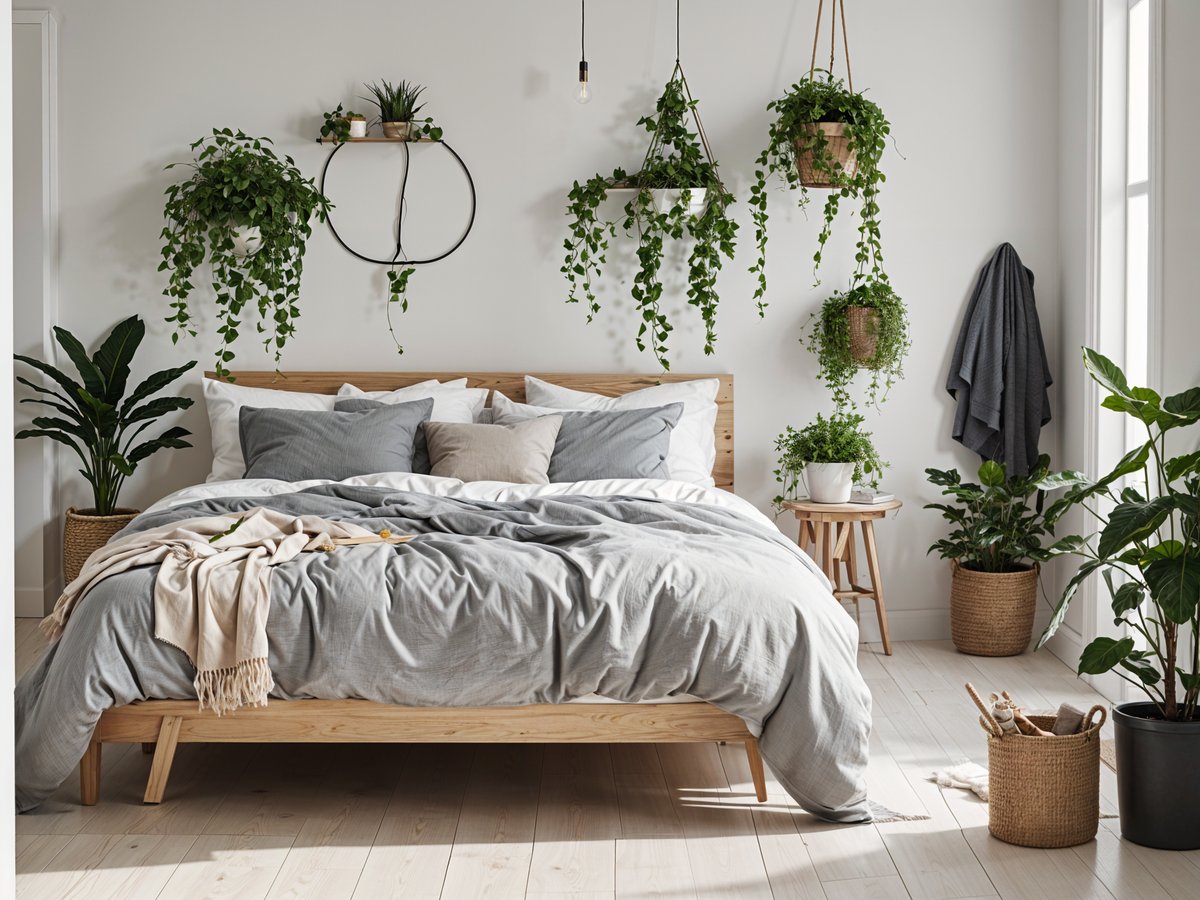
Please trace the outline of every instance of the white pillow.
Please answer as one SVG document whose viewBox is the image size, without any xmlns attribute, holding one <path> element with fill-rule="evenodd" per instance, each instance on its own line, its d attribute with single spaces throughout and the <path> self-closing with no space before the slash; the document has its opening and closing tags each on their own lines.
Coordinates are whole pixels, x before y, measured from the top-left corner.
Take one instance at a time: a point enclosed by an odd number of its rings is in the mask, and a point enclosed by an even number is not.
<svg viewBox="0 0 1200 900">
<path fill-rule="evenodd" d="M 368 399 L 390 404 L 430 398 L 435 402 L 429 421 L 452 422 L 468 424 L 476 422 L 483 410 L 488 396 L 488 388 L 466 388 L 467 378 L 446 382 L 429 381 L 391 391 L 364 391 L 350 384 L 344 384 L 339 390 L 337 397 L 341 399 L 349 398 Z"/>
<path fill-rule="evenodd" d="M 266 388 L 247 387 L 202 377 L 202 389 L 210 423 L 213 463 L 207 482 L 242 478 L 246 468 L 240 445 L 239 426 L 240 409 L 244 406 L 298 410 L 333 410 L 336 397 L 331 394 L 313 394 Z"/>
<path fill-rule="evenodd" d="M 566 388 L 527 375 L 525 379 L 526 399 L 530 405 L 563 410 L 621 410 L 659 407 L 674 403 L 682 403 L 684 408 L 681 418 L 671 433 L 668 466 L 672 479 L 706 487 L 716 486 L 711 474 L 716 458 L 714 431 L 717 413 L 716 397 L 720 387 L 720 379 L 706 379 L 657 385 L 613 397 Z"/>
</svg>

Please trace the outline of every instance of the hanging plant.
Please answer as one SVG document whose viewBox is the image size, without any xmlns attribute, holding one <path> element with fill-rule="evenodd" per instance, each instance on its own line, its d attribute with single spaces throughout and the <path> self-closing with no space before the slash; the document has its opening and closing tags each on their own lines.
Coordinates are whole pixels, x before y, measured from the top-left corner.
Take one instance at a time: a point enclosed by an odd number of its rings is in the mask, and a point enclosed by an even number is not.
<svg viewBox="0 0 1200 900">
<path fill-rule="evenodd" d="M 284 346 L 294 332 L 304 252 L 314 215 L 323 222 L 331 205 L 310 179 L 305 179 L 289 156 L 280 158 L 269 147 L 272 141 L 225 129 L 214 129 L 212 135 L 190 144 L 197 157 L 192 163 L 166 166 L 189 165 L 194 171 L 190 179 L 167 187 L 160 269 L 170 272 L 165 294 L 170 300 L 173 343 L 183 334 L 197 335 L 188 299 L 195 288 L 192 280 L 195 269 L 207 259 L 211 265 L 211 284 L 216 298 L 219 342 L 214 369 L 219 376 L 226 377 L 247 308 L 258 309 L 257 331 L 278 366 Z"/>
<path fill-rule="evenodd" d="M 896 381 L 903 376 L 902 365 L 910 347 L 907 308 L 886 281 L 863 281 L 844 292 L 837 292 L 825 301 L 820 312 L 810 319 L 806 340 L 808 349 L 818 356 L 820 367 L 819 377 L 831 390 L 838 409 L 853 406 L 848 389 L 858 371 L 865 370 L 871 374 L 866 393 L 869 404 L 878 405 Z"/>
<path fill-rule="evenodd" d="M 704 352 L 711 355 L 716 338 L 715 320 L 719 299 L 714 282 L 725 260 L 733 258 L 737 225 L 727 211 L 734 198 L 722 183 L 682 69 L 678 61 L 657 102 L 654 115 L 642 117 L 637 124 L 646 130 L 651 140 L 640 170 L 631 175 L 618 167 L 610 176 L 595 175 L 584 183 L 575 182 L 569 194 L 570 237 L 564 241 L 565 257 L 562 270 L 570 286 L 567 303 L 586 302 L 589 323 L 601 309 L 594 290 L 606 262 L 609 243 L 617 234 L 618 221 L 600 217 L 599 206 L 614 191 L 628 190 L 634 195 L 625 204 L 619 226 L 630 237 L 636 236 L 639 268 L 631 292 L 641 320 L 635 342 L 639 352 L 649 346 L 663 369 L 668 371 L 667 341 L 673 326 L 662 308 L 663 286 L 659 276 L 667 239 L 693 241 L 688 263 L 688 303 L 699 310 L 705 326 Z M 695 121 L 695 131 L 688 130 L 688 115 Z"/>
</svg>

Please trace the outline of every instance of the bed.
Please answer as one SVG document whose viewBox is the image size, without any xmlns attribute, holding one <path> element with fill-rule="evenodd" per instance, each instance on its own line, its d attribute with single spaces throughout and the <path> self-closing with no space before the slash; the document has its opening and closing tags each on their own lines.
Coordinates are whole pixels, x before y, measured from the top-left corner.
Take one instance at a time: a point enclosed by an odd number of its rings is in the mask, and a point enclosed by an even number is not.
<svg viewBox="0 0 1200 900">
<path fill-rule="evenodd" d="M 631 670 L 667 666 L 652 659 L 612 666 L 595 661 L 605 650 L 590 649 L 591 681 L 554 686 L 555 702 L 493 703 L 502 693 L 467 690 L 463 696 L 486 697 L 482 705 L 399 704 L 369 699 L 271 698 L 266 706 L 244 708 L 223 716 L 200 710 L 187 693 L 161 691 L 177 699 L 148 699 L 157 691 L 133 672 L 134 693 L 148 698 L 109 706 L 96 716 L 79 765 L 81 801 L 87 806 L 98 802 L 103 744 L 140 743 L 153 757 L 144 797 L 146 803 L 162 802 L 179 742 L 743 742 L 759 802 L 767 799 L 760 739 L 767 735 L 778 780 L 808 809 L 832 821 L 869 820 L 864 777 L 871 700 L 855 664 L 857 636 L 852 621 L 828 594 L 828 584 L 794 545 L 770 536 L 761 523 L 720 507 L 749 506 L 733 497 L 733 385 L 731 376 L 720 376 L 715 427 L 714 492 L 669 491 L 663 486 L 618 485 L 616 497 L 597 499 L 553 486 L 512 499 L 513 492 L 474 499 L 467 486 L 444 499 L 489 514 L 511 511 L 513 504 L 564 505 L 574 514 L 609 515 L 611 507 L 654 510 L 646 535 L 669 525 L 669 516 L 690 516 L 705 509 L 704 539 L 714 548 L 728 539 L 731 553 L 754 549 L 755 568 L 772 571 L 772 590 L 763 592 L 765 620 L 772 604 L 782 610 L 779 623 L 761 622 L 732 596 L 756 574 L 731 570 L 715 580 L 731 597 L 701 591 L 705 602 L 725 611 L 710 622 L 701 621 L 692 653 L 699 659 L 650 675 Z M 514 401 L 524 400 L 524 374 L 308 372 L 235 372 L 238 385 L 331 394 L 348 381 L 367 391 L 391 390 L 427 380 L 467 376 L 469 386 L 501 391 Z M 567 387 L 613 396 L 660 383 L 685 381 L 704 376 L 548 374 L 541 377 Z M 423 499 L 424 475 L 394 482 L 311 487 L 304 490 L 345 504 L 359 501 L 365 491 L 393 490 L 385 499 L 403 504 Z M 50 715 L 40 704 L 54 675 L 50 662 L 18 705 L 30 721 Z M 779 585 L 782 570 L 801 581 L 804 598 L 794 598 L 795 585 Z M 413 514 L 412 526 L 449 517 L 425 511 Z M 558 667 L 570 653 L 555 646 L 549 666 Z M 217 503 L 201 490 L 184 500 Z M 100 691 L 104 701 L 122 692 L 105 685 Z M 589 641 L 612 640 L 612 625 L 607 632 Z M 651 689 L 657 685 L 671 687 L 666 696 Z M 18 730 L 18 769 L 24 747 Z M 659 629 L 680 628 L 681 618 Z M 126 646 L 112 653 L 134 655 Z"/>
</svg>

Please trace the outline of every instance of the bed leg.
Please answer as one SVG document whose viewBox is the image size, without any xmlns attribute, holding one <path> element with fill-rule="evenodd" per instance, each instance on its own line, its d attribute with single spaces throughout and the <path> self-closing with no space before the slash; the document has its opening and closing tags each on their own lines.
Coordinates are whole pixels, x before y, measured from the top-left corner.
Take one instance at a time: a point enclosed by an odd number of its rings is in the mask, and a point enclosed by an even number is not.
<svg viewBox="0 0 1200 900">
<path fill-rule="evenodd" d="M 758 748 L 758 741 L 754 739 L 749 739 L 744 742 L 757 800 L 761 802 L 767 801 L 767 793 L 763 761 Z"/>
<path fill-rule="evenodd" d="M 142 753 L 146 755 L 150 755 L 154 753 L 156 748 L 155 742 L 142 742 L 141 745 Z"/>
<path fill-rule="evenodd" d="M 87 806 L 95 805 L 98 799 L 101 770 L 101 764 L 102 744 L 94 734 L 80 762 L 80 792 L 82 805 Z"/>
<path fill-rule="evenodd" d="M 143 803 L 157 804 L 162 801 L 177 745 L 182 720 L 181 716 L 164 716 L 162 722 L 152 761 Z"/>
</svg>

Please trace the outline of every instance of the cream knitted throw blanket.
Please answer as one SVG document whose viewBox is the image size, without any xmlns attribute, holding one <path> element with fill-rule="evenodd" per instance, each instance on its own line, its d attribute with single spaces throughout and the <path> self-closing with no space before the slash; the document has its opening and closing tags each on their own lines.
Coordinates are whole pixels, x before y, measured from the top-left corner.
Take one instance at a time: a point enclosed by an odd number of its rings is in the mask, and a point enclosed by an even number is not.
<svg viewBox="0 0 1200 900">
<path fill-rule="evenodd" d="M 269 667 L 266 627 L 269 608 L 269 584 L 272 567 L 291 560 L 304 551 L 331 550 L 337 545 L 385 541 L 393 543 L 408 539 L 376 535 L 361 526 L 309 516 L 295 516 L 264 508 L 254 508 L 242 513 L 193 518 L 121 537 L 92 554 L 77 579 L 68 585 L 41 627 L 52 640 L 59 637 L 75 607 L 99 581 L 134 567 L 162 564 L 155 583 L 155 637 L 184 651 L 197 671 L 194 682 L 201 710 L 211 707 L 218 715 L 245 706 L 263 706 L 274 683 Z"/>
</svg>

